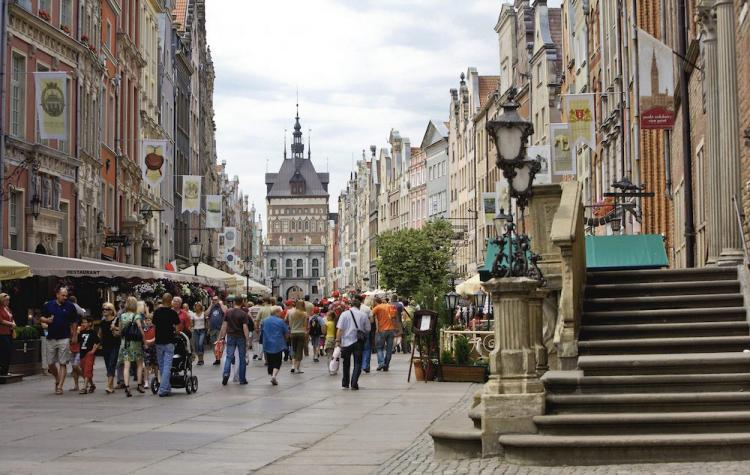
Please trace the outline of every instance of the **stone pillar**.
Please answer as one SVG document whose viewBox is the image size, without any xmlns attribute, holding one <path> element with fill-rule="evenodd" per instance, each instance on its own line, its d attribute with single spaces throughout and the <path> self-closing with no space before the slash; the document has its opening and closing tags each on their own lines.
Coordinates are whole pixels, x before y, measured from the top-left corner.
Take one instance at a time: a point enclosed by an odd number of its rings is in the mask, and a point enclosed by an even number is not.
<svg viewBox="0 0 750 475">
<path fill-rule="evenodd" d="M 549 291 L 542 289 L 537 289 L 531 293 L 528 304 L 529 312 L 530 331 L 529 335 L 530 339 L 529 343 L 534 353 L 536 364 L 535 368 L 537 377 L 540 377 L 549 369 L 547 351 L 543 339 L 543 330 L 544 326 L 543 307 L 544 301 Z"/>
<path fill-rule="evenodd" d="M 719 117 L 719 107 L 717 42 L 716 35 L 716 20 L 715 15 L 710 6 L 713 0 L 708 0 L 701 3 L 698 17 L 702 28 L 701 42 L 703 51 L 704 63 L 703 67 L 705 76 L 704 85 L 706 112 L 706 143 L 708 199 L 706 216 L 707 220 L 708 242 L 708 264 L 715 264 L 721 252 L 721 171 L 721 141 Z M 702 174 L 705 170 L 696 170 L 696 174 Z"/>
<path fill-rule="evenodd" d="M 498 454 L 501 450 L 498 440 L 499 435 L 510 433 L 536 433 L 536 427 L 531 418 L 544 413 L 545 395 L 543 386 L 537 374 L 537 362 L 534 345 L 541 340 L 541 298 L 537 291 L 537 281 L 527 278 L 495 278 L 484 284 L 485 291 L 490 295 L 495 311 L 495 348 L 490 355 L 490 376 L 482 391 L 482 434 L 483 456 Z M 538 314 L 539 318 L 532 322 L 532 314 Z M 539 299 L 539 303 L 529 303 Z M 540 334 L 532 336 L 532 332 Z"/>
<path fill-rule="evenodd" d="M 740 196 L 739 122 L 736 53 L 735 14 L 733 0 L 715 0 L 715 7 L 717 22 L 718 69 L 718 87 L 721 139 L 719 157 L 721 161 L 720 175 L 721 191 L 721 202 L 719 208 L 721 215 L 721 250 L 719 258 L 719 265 L 739 265 L 743 260 L 742 241 L 743 237 L 738 227 L 736 215 L 731 198 Z"/>
</svg>

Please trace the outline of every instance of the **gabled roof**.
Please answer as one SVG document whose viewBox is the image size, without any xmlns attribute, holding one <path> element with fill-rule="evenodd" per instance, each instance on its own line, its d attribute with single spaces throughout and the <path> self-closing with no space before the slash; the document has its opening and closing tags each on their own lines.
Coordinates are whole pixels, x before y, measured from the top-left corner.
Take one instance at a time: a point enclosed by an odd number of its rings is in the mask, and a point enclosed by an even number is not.
<svg viewBox="0 0 750 475">
<path fill-rule="evenodd" d="M 265 173 L 265 180 L 267 187 L 267 197 L 290 197 L 294 196 L 317 197 L 328 197 L 327 186 L 329 182 L 329 173 L 317 173 L 312 163 L 312 161 L 306 158 L 293 158 L 284 160 L 278 173 Z M 290 182 L 297 182 L 304 179 L 305 185 L 305 193 L 302 195 L 292 195 Z"/>
<path fill-rule="evenodd" d="M 423 150 L 435 143 L 443 139 L 447 140 L 448 136 L 448 131 L 444 122 L 436 120 L 430 120 L 425 131 L 420 147 Z"/>
<path fill-rule="evenodd" d="M 489 95 L 497 89 L 500 76 L 479 76 L 479 92 L 480 108 L 484 106 L 489 100 Z"/>
<path fill-rule="evenodd" d="M 175 23 L 181 26 L 178 28 L 183 31 L 185 26 L 186 21 L 188 0 L 176 0 L 175 5 L 173 12 L 173 16 L 175 17 Z"/>
</svg>

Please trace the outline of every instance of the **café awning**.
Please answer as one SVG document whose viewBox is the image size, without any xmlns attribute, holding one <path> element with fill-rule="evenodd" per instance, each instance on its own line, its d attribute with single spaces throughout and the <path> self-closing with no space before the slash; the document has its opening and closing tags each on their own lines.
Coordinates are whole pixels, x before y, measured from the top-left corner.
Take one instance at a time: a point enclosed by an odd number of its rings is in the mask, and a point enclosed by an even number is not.
<svg viewBox="0 0 750 475">
<path fill-rule="evenodd" d="M 251 279 L 249 281 L 249 288 L 251 293 L 260 294 L 270 294 L 271 290 L 270 288 Z M 247 277 L 240 274 L 234 274 L 234 278 L 236 279 L 236 284 L 238 292 L 242 292 L 246 290 L 248 285 Z"/>
<path fill-rule="evenodd" d="M 28 265 L 15 261 L 4 256 L 0 256 L 0 281 L 16 279 L 24 279 L 33 275 Z"/>
<path fill-rule="evenodd" d="M 210 279 L 221 282 L 223 285 L 233 287 L 236 285 L 235 277 L 231 274 L 224 272 L 205 263 L 201 262 L 198 265 L 197 272 L 198 276 L 204 277 Z M 195 276 L 195 266 L 189 266 L 178 273 L 187 276 Z"/>
<path fill-rule="evenodd" d="M 478 273 L 467 280 L 460 284 L 456 286 L 456 292 L 460 295 L 465 297 L 469 297 L 475 295 L 478 291 L 482 289 L 481 284 L 480 277 Z"/>
</svg>

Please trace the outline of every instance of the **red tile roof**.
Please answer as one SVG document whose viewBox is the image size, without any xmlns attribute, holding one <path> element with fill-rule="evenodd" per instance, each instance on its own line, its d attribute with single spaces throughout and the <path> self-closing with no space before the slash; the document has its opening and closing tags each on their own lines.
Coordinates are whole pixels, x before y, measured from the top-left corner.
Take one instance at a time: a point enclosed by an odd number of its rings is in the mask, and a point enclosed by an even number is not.
<svg viewBox="0 0 750 475">
<path fill-rule="evenodd" d="M 186 20 L 187 8 L 188 0 L 176 0 L 174 10 L 173 9 L 174 22 L 180 26 L 179 29 L 184 30 Z"/>
<path fill-rule="evenodd" d="M 479 91 L 480 107 L 484 107 L 484 106 L 488 101 L 488 96 L 496 90 L 498 85 L 498 81 L 500 78 L 500 76 L 479 76 Z"/>
</svg>

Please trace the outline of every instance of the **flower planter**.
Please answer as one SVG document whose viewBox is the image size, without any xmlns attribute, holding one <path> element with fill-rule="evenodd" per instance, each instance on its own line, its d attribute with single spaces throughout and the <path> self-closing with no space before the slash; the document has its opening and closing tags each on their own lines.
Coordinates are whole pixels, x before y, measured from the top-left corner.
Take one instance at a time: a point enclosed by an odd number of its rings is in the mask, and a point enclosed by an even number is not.
<svg viewBox="0 0 750 475">
<path fill-rule="evenodd" d="M 40 339 L 32 340 L 13 340 L 13 350 L 9 372 L 15 374 L 20 374 L 26 376 L 40 374 L 43 370 L 42 366 L 41 343 Z"/>
<path fill-rule="evenodd" d="M 413 360 L 413 368 L 416 381 L 431 381 L 435 380 L 436 372 L 436 367 L 430 363 L 425 370 L 423 367 L 421 361 L 417 360 Z"/>
<path fill-rule="evenodd" d="M 470 382 L 483 383 L 487 381 L 487 369 L 485 366 L 465 365 L 441 364 L 442 381 L 447 382 Z"/>
</svg>

